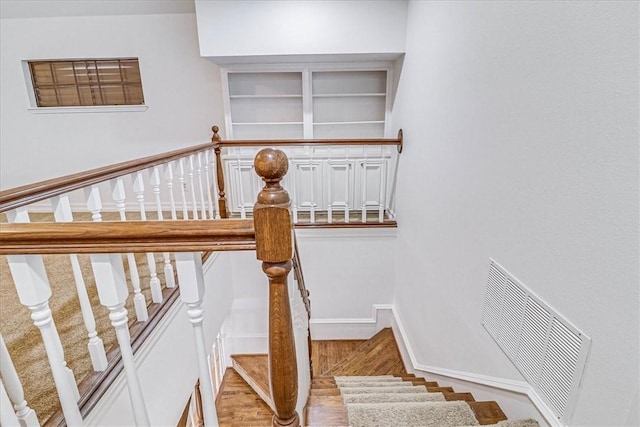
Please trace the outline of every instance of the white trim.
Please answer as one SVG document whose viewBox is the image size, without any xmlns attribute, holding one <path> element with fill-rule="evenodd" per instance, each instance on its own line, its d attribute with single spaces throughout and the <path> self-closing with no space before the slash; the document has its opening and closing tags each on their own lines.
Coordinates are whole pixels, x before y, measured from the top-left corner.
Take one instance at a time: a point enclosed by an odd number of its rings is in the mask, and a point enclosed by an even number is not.
<svg viewBox="0 0 640 427">
<path fill-rule="evenodd" d="M 28 110 L 33 113 L 39 114 L 43 113 L 44 114 L 85 113 L 102 113 L 125 112 L 143 112 L 150 108 L 146 105 L 106 105 L 104 106 L 80 106 L 58 107 L 29 107 Z"/>
<path fill-rule="evenodd" d="M 406 365 L 411 365 L 412 371 L 419 371 L 447 377 L 497 389 L 526 395 L 535 407 L 544 417 L 551 427 L 565 427 L 565 425 L 558 419 L 554 413 L 538 395 L 528 382 L 484 375 L 468 372 L 455 370 L 422 364 L 418 362 L 410 342 L 407 337 L 406 331 L 396 306 L 392 304 L 393 322 L 393 326 L 394 332 L 397 338 L 397 342 Z"/>
<path fill-rule="evenodd" d="M 311 330 L 311 334 L 314 340 L 357 339 L 368 339 L 383 328 L 392 326 L 392 320 L 393 316 L 392 312 L 393 304 L 374 304 L 372 307 L 372 317 L 368 318 L 333 318 L 311 319 L 309 322 Z"/>
</svg>

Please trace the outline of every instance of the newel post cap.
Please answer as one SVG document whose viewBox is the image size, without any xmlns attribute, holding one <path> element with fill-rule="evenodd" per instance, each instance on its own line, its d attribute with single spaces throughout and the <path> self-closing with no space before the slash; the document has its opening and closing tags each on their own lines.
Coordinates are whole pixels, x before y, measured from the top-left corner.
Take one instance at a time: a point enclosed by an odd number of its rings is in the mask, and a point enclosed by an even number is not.
<svg viewBox="0 0 640 427">
<path fill-rule="evenodd" d="M 256 235 L 256 253 L 258 259 L 267 262 L 284 262 L 293 258 L 293 242 L 292 233 L 293 227 L 289 194 L 279 183 L 288 171 L 288 160 L 286 155 L 283 151 L 272 148 L 264 148 L 256 156 L 254 162 L 255 172 L 264 180 L 265 185 L 258 195 L 254 208 L 254 223 Z"/>
</svg>

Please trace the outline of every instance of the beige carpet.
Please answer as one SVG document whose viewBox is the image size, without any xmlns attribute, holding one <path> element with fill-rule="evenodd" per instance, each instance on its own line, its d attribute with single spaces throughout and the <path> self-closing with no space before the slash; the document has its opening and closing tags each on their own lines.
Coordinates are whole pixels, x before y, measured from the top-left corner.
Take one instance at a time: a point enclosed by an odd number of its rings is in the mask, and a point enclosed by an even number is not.
<svg viewBox="0 0 640 427">
<path fill-rule="evenodd" d="M 347 410 L 350 426 L 355 427 L 398 426 L 427 427 L 458 427 L 477 426 L 479 423 L 469 405 L 463 401 L 445 401 L 443 393 L 429 393 L 424 386 L 414 386 L 400 378 L 389 376 L 354 377 L 344 376 L 336 376 L 335 381 L 340 391 Z M 498 423 L 494 427 L 540 427 L 535 420 L 510 420 Z"/>
<path fill-rule="evenodd" d="M 28 309 L 19 303 L 17 293 L 8 266 L 6 257 L 2 256 L 0 260 L 0 329 L 22 382 L 28 404 L 35 410 L 41 423 L 48 419 L 59 407 L 58 398 L 39 330 L 34 326 Z M 52 292 L 50 303 L 55 323 L 63 345 L 67 366 L 73 370 L 77 382 L 81 381 L 87 374 L 93 371 L 87 348 L 88 336 L 84 325 L 76 292 L 75 284 L 68 255 L 49 255 L 43 257 Z M 99 304 L 95 283 L 88 255 L 80 255 L 79 259 L 83 275 L 96 320 L 98 335 L 102 339 L 107 350 L 116 343 L 115 334 L 108 318 L 108 310 Z M 148 287 L 148 270 L 144 253 L 136 256 L 141 283 L 147 304 L 151 304 L 151 296 Z M 32 222 L 51 222 L 51 214 L 31 214 Z M 155 254 L 156 258 L 158 276 L 164 285 L 162 254 Z M 130 296 L 127 305 L 130 321 L 135 321 L 135 314 Z M 117 214 L 104 213 L 103 220 L 117 220 Z M 88 220 L 87 215 L 78 215 L 75 220 Z M 123 258 L 128 278 L 128 270 L 125 257 Z"/>
</svg>

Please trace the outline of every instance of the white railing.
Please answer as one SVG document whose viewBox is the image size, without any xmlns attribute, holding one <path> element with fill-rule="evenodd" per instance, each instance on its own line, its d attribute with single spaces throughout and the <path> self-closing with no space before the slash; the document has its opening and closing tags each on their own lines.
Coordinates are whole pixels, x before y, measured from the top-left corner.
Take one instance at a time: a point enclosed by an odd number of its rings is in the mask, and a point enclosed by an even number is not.
<svg viewBox="0 0 640 427">
<path fill-rule="evenodd" d="M 111 259 L 98 262 L 96 256 L 80 258 L 70 248 L 68 255 L 76 294 L 80 309 L 78 316 L 86 331 L 84 343 L 88 357 L 83 357 L 84 352 L 76 344 L 74 352 L 74 366 L 67 366 L 61 342 L 69 343 L 64 331 L 60 334 L 53 320 L 51 301 L 58 301 L 63 287 L 69 286 L 55 277 L 50 281 L 41 255 L 7 255 L 10 276 L 2 285 L 2 290 L 7 296 L 17 292 L 20 304 L 29 310 L 34 325 L 39 328 L 67 423 L 73 425 L 81 422 L 78 405 L 86 402 L 89 394 L 80 396 L 76 378 L 71 368 L 82 366 L 105 375 L 110 366 L 106 351 L 115 341 L 104 343 L 96 321 L 96 306 L 92 306 L 90 292 L 96 285 L 102 305 L 108 308 L 127 370 L 127 346 L 129 330 L 129 320 L 116 302 L 128 300 L 130 288 L 136 321 L 148 323 L 150 311 L 158 312 L 165 299 L 176 286 L 175 255 L 165 251 L 157 256 L 150 252 L 137 259 L 132 252 L 115 255 Z M 112 221 L 128 222 L 148 219 L 163 221 L 216 218 L 220 216 L 213 203 L 215 192 L 211 185 L 216 182 L 213 145 L 204 145 L 116 165 L 0 193 L 0 209 L 7 223 L 53 222 L 64 223 L 78 223 Z M 14 389 L 3 374 L 3 383 L 11 400 L 15 395 Z M 101 293 L 100 289 L 118 289 L 117 294 Z M 38 387 L 53 388 L 44 381 Z M 120 268 L 123 256 L 128 266 Z M 20 324 L 27 334 L 28 324 Z M 8 307 L 3 307 L 3 314 L 8 315 Z M 12 340 L 21 335 L 11 333 Z"/>
</svg>

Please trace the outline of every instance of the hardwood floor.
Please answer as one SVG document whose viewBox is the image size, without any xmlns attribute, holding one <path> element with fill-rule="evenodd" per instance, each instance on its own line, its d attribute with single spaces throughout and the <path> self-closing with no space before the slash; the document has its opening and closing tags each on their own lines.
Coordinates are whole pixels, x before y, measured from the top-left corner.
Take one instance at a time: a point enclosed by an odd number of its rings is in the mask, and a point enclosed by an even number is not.
<svg viewBox="0 0 640 427">
<path fill-rule="evenodd" d="M 401 357 L 391 328 L 385 328 L 356 348 L 350 356 L 326 370 L 324 375 L 377 375 L 400 374 L 406 373 L 405 367 Z"/>
<path fill-rule="evenodd" d="M 312 363 L 315 377 L 321 375 L 330 368 L 349 356 L 361 345 L 367 341 L 365 340 L 327 340 L 323 341 L 312 341 Z"/>
<path fill-rule="evenodd" d="M 269 426 L 272 425 L 273 412 L 233 368 L 228 368 L 225 373 L 220 391 L 216 400 L 216 407 L 219 425 L 223 427 Z"/>
</svg>

